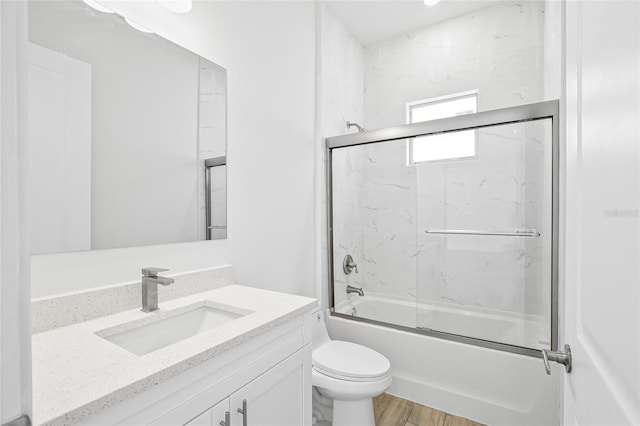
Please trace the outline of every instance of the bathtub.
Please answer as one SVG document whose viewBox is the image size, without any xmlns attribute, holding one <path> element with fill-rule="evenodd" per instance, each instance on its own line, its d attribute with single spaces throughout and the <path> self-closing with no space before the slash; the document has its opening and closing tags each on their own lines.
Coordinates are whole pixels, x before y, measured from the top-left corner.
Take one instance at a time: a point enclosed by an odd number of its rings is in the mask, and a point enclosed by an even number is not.
<svg viewBox="0 0 640 426">
<path fill-rule="evenodd" d="M 463 307 L 451 305 L 416 304 L 415 300 L 394 299 L 386 296 L 374 296 L 354 297 L 344 301 L 336 307 L 336 312 L 398 325 L 411 328 L 423 327 L 448 333 L 529 348 L 540 349 L 550 349 L 550 340 L 549 328 L 542 317 L 531 315 L 521 315 L 474 307 Z"/>
<path fill-rule="evenodd" d="M 393 380 L 389 393 L 435 408 L 493 426 L 534 425 L 559 425 L 559 388 L 564 371 L 561 365 L 552 364 L 552 376 L 546 375 L 541 359 L 460 343 L 326 314 L 326 321 L 330 336 L 334 339 L 355 342 L 368 346 L 385 355 L 391 361 Z M 337 305 L 336 312 L 351 315 L 355 307 L 357 316 L 412 327 L 416 326 L 416 316 L 428 320 L 450 332 L 473 323 L 478 333 L 488 333 L 486 339 L 509 336 L 517 338 L 523 327 L 543 326 L 530 318 L 505 318 L 476 310 L 462 313 L 440 306 L 421 306 L 417 312 L 415 302 L 372 296 L 354 298 Z"/>
</svg>

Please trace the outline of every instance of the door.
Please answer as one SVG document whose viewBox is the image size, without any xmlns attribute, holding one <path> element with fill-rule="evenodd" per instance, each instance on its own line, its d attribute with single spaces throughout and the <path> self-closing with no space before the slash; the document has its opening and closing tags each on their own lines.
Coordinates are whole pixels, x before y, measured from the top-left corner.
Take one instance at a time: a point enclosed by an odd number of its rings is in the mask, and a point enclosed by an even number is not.
<svg viewBox="0 0 640 426">
<path fill-rule="evenodd" d="M 34 44 L 29 44 L 28 58 L 29 152 L 29 218 L 32 254 L 55 253 L 91 249 L 91 65 Z"/>
<path fill-rule="evenodd" d="M 639 278 L 640 250 L 639 245 L 640 139 L 640 30 L 640 3 L 623 1 L 566 2 L 566 207 L 565 306 L 566 329 L 563 341 L 571 345 L 573 356 L 573 372 L 565 376 L 564 391 L 564 425 L 640 425 L 640 291 Z"/>
<path fill-rule="evenodd" d="M 218 426 L 223 424 L 226 426 L 230 426 L 227 421 L 226 415 L 229 411 L 229 397 L 214 406 L 211 410 L 211 426 Z"/>
<path fill-rule="evenodd" d="M 22 420 L 31 415 L 31 346 L 29 256 L 26 216 L 27 208 L 25 187 L 28 183 L 25 158 L 25 147 L 26 137 L 24 124 L 26 113 L 25 96 L 26 82 L 24 78 L 26 71 L 26 62 L 23 54 L 27 36 L 26 18 L 27 14 L 27 2 L 0 1 L 0 211 L 0 425 L 25 415 Z"/>
<path fill-rule="evenodd" d="M 258 426 L 310 426 L 311 421 L 310 406 L 310 394 L 311 388 L 310 377 L 310 346 L 297 352 L 260 376 L 230 396 L 231 420 L 231 425 Z"/>
</svg>

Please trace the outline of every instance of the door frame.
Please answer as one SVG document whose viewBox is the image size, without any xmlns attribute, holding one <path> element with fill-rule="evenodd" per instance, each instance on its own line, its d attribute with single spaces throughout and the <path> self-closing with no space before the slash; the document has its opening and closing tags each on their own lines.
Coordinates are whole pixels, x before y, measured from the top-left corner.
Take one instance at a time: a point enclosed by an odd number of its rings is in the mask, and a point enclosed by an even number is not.
<svg viewBox="0 0 640 426">
<path fill-rule="evenodd" d="M 27 161 L 28 149 L 26 78 L 27 63 L 26 59 L 28 31 L 27 16 L 27 2 L 16 0 L 0 1 L 0 126 L 0 181 L 2 188 L 0 192 L 0 259 L 2 266 L 0 276 L 0 366 L 0 382 L 2 398 L 0 402 L 0 424 L 28 425 L 32 414 L 31 369 L 30 257 L 28 224 L 26 219 L 27 205 L 28 165 Z"/>
</svg>

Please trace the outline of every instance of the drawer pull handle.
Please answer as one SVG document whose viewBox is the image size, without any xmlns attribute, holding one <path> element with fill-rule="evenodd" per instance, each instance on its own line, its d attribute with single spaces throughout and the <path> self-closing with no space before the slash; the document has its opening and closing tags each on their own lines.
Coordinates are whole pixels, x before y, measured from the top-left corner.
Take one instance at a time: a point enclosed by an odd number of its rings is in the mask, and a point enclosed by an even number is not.
<svg viewBox="0 0 640 426">
<path fill-rule="evenodd" d="M 247 410 L 247 401 L 248 400 L 244 399 L 242 404 L 242 408 L 241 409 L 239 408 L 238 407 L 237 412 L 243 415 L 243 426 L 247 426 L 248 424 L 247 419 L 248 415 Z"/>
<path fill-rule="evenodd" d="M 220 421 L 220 425 L 223 426 L 230 426 L 230 412 L 228 411 L 226 412 L 225 413 L 225 419 L 222 421 Z"/>
</svg>

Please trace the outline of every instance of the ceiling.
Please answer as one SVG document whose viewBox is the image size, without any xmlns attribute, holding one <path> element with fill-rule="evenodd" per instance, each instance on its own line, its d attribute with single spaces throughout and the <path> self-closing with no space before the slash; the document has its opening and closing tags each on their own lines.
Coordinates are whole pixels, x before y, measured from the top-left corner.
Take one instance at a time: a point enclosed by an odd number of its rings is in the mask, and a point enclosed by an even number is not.
<svg viewBox="0 0 640 426">
<path fill-rule="evenodd" d="M 325 2 L 329 9 L 342 21 L 345 26 L 365 47 L 404 33 L 458 16 L 472 11 L 501 3 L 506 0 L 442 0 L 434 6 L 426 6 L 422 0 L 330 0 Z"/>
</svg>

